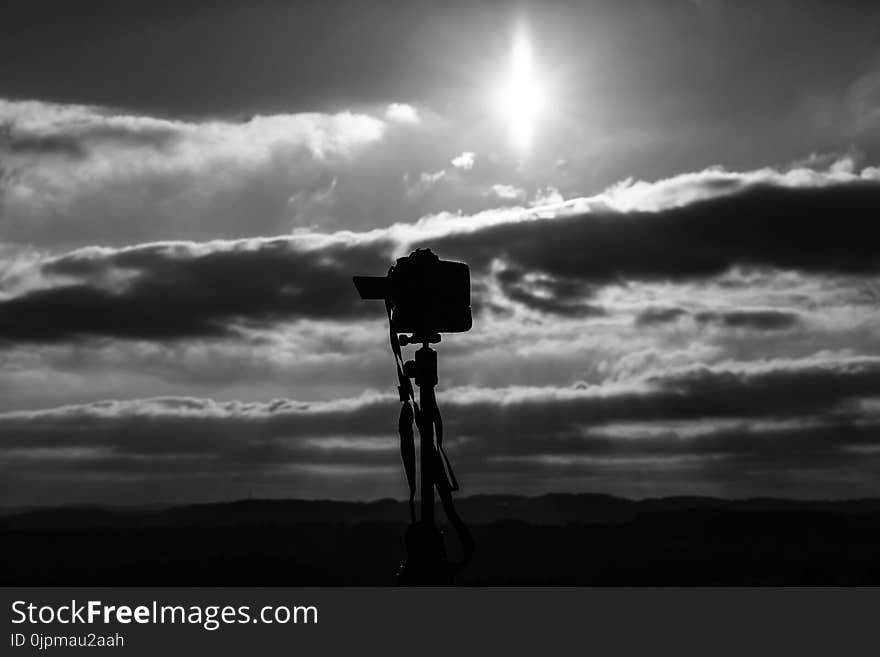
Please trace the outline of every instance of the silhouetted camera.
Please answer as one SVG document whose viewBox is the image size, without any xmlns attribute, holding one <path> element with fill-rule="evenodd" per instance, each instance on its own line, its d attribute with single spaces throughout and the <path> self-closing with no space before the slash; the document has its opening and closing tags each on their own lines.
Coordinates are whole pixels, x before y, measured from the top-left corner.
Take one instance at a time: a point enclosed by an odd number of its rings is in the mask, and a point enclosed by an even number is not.
<svg viewBox="0 0 880 657">
<path fill-rule="evenodd" d="M 354 283 L 362 299 L 387 299 L 391 306 L 394 332 L 427 335 L 436 333 L 469 331 L 472 326 L 470 302 L 470 277 L 468 265 L 462 263 L 442 260 L 428 249 L 418 249 L 408 256 L 399 258 L 386 277 L 358 276 L 353 277 Z"/>
</svg>

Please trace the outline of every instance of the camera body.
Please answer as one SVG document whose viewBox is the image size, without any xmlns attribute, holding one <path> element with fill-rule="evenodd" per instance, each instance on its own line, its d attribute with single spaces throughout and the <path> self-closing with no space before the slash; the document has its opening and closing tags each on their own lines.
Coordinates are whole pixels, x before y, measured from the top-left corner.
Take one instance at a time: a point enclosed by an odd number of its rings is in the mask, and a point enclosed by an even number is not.
<svg viewBox="0 0 880 657">
<path fill-rule="evenodd" d="M 438 333 L 465 332 L 472 328 L 472 319 L 470 301 L 470 275 L 468 266 L 464 263 L 442 260 L 428 249 L 417 249 L 411 255 L 399 258 L 386 277 L 354 276 L 354 283 L 362 299 L 383 299 L 391 303 L 393 330 L 399 333 L 411 333 L 422 336 Z"/>
</svg>

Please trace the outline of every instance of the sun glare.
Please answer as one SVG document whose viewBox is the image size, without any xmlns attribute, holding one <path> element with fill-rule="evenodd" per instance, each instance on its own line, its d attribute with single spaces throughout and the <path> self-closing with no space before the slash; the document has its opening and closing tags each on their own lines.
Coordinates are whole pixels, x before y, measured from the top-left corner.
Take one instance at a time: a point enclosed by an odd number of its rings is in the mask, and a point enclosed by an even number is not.
<svg viewBox="0 0 880 657">
<path fill-rule="evenodd" d="M 511 142 L 518 151 L 525 151 L 531 146 L 537 121 L 545 111 L 547 101 L 544 88 L 535 67 L 531 43 L 524 28 L 519 28 L 515 34 L 508 75 L 507 79 L 496 90 L 494 101 L 498 112 L 508 125 Z"/>
</svg>

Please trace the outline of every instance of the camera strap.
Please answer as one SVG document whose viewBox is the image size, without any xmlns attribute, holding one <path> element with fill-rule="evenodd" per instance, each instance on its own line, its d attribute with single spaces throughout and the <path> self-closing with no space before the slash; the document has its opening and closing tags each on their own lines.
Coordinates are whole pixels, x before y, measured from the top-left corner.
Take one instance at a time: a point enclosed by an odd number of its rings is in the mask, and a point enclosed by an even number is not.
<svg viewBox="0 0 880 657">
<path fill-rule="evenodd" d="M 439 453 L 442 458 L 441 468 L 445 479 L 448 474 L 448 481 L 450 490 L 454 492 L 459 490 L 459 486 L 452 467 L 443 447 L 443 428 L 442 419 L 435 396 L 433 406 L 435 413 L 434 422 L 437 447 Z"/>
<path fill-rule="evenodd" d="M 385 304 L 389 322 L 390 341 L 398 377 L 398 388 L 399 398 L 402 404 L 398 424 L 400 443 L 400 450 L 409 489 L 409 506 L 412 523 L 416 522 L 415 506 L 414 502 L 416 487 L 415 443 L 413 425 L 418 409 L 410 380 L 404 375 L 401 349 L 397 334 L 393 326 L 390 301 L 386 300 Z"/>
</svg>

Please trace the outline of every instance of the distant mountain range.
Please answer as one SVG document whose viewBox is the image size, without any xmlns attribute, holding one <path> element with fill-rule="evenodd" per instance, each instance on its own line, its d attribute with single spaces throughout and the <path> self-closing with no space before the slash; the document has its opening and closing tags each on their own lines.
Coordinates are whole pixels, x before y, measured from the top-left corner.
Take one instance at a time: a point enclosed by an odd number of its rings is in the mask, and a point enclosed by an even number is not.
<svg viewBox="0 0 880 657">
<path fill-rule="evenodd" d="M 469 585 L 880 585 L 880 499 L 813 501 L 765 498 L 730 500 L 702 497 L 674 497 L 634 500 L 596 494 L 551 494 L 538 497 L 480 495 L 458 499 L 457 507 L 471 529 L 478 545 L 473 559 L 455 581 Z M 0 585 L 153 585 L 262 585 L 390 585 L 405 555 L 403 538 L 410 517 L 407 502 L 388 499 L 364 503 L 320 500 L 254 500 L 166 507 L 63 507 L 9 511 L 0 517 L 0 538 L 5 558 L 0 564 Z M 446 530 L 445 544 L 453 560 L 461 548 L 454 531 Z"/>
<path fill-rule="evenodd" d="M 0 515 L 0 528 L 8 530 L 46 528 L 218 526 L 237 525 L 286 525 L 308 523 L 325 523 L 349 525 L 367 523 L 407 523 L 409 518 L 408 503 L 391 499 L 363 502 L 290 499 L 256 499 L 229 502 L 160 507 L 69 506 L 32 509 L 5 509 Z M 550 494 L 534 497 L 507 495 L 479 495 L 457 499 L 457 509 L 466 522 L 473 525 L 489 524 L 498 521 L 518 521 L 535 525 L 554 526 L 572 524 L 619 524 L 631 522 L 640 514 L 688 511 L 746 512 L 805 511 L 845 514 L 880 512 L 880 499 L 874 498 L 846 500 L 797 500 L 778 498 L 727 499 L 708 497 L 669 497 L 634 500 L 600 494 Z M 438 505 L 437 518 L 444 518 Z"/>
</svg>

